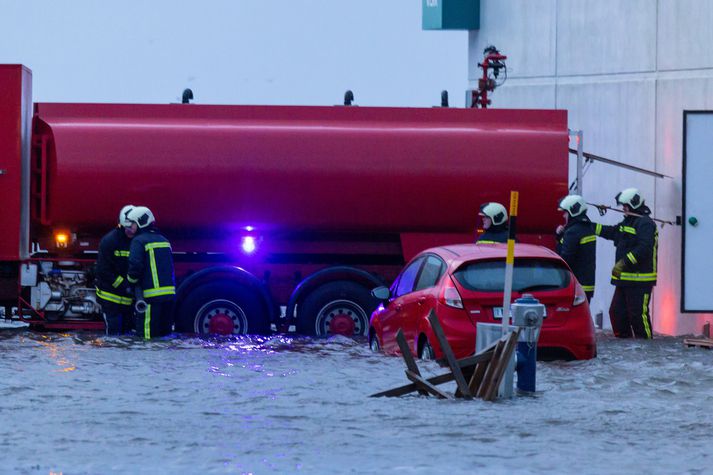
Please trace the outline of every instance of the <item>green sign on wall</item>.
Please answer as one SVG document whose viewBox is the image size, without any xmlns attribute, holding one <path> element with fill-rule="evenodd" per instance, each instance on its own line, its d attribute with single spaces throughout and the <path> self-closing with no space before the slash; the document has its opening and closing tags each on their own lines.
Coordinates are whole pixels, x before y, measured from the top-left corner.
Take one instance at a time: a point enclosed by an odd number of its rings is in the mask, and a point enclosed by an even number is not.
<svg viewBox="0 0 713 475">
<path fill-rule="evenodd" d="M 422 29 L 427 30 L 474 30 L 479 28 L 480 12 L 480 0 L 422 0 Z"/>
</svg>

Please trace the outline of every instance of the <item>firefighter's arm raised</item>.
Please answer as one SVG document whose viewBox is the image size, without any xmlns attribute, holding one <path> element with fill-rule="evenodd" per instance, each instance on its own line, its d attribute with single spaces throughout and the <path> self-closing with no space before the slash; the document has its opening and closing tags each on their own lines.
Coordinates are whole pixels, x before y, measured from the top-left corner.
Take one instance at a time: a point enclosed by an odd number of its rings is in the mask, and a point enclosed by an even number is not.
<svg viewBox="0 0 713 475">
<path fill-rule="evenodd" d="M 633 249 L 627 253 L 626 258 L 627 264 L 635 265 L 636 264 L 643 259 L 650 257 L 653 252 L 656 229 L 655 223 L 649 219 L 639 219 L 635 226 L 636 232 L 636 243 Z"/>
<path fill-rule="evenodd" d="M 599 223 L 592 223 L 594 230 L 594 234 L 605 239 L 612 240 L 616 240 L 618 232 L 618 225 L 603 225 Z"/>
</svg>

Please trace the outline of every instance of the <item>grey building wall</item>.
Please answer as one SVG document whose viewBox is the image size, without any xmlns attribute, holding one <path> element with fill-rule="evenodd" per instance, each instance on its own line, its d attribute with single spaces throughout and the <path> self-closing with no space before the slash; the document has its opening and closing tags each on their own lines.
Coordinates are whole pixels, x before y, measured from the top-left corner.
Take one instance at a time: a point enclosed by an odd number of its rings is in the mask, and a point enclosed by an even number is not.
<svg viewBox="0 0 713 475">
<path fill-rule="evenodd" d="M 591 202 L 613 205 L 615 193 L 633 185 L 641 190 L 655 216 L 671 220 L 682 213 L 682 118 L 684 109 L 713 109 L 713 1 L 703 0 L 481 0 L 481 29 L 469 33 L 469 82 L 475 88 L 479 71 L 475 65 L 481 60 L 484 47 L 494 43 L 508 58 L 509 79 L 493 96 L 493 106 L 500 108 L 556 108 L 569 110 L 569 128 L 583 130 L 585 151 L 669 175 L 671 179 L 658 179 L 600 163 L 591 165 L 583 181 L 585 198 Z M 680 313 L 681 259 L 681 227 L 666 226 L 659 229 L 659 281 L 654 293 L 652 309 L 655 332 L 675 335 L 701 332 L 703 323 L 712 319 L 712 315 Z M 609 273 L 614 261 L 614 250 L 611 242 L 598 240 L 597 290 L 592 305 L 592 313 L 603 312 L 605 325 L 609 325 L 608 310 L 613 290 L 609 282 Z M 622 216 L 611 212 L 601 218 L 591 209 L 589 217 L 607 224 L 618 222 Z M 570 162 L 570 176 L 574 177 L 574 158 Z"/>
</svg>

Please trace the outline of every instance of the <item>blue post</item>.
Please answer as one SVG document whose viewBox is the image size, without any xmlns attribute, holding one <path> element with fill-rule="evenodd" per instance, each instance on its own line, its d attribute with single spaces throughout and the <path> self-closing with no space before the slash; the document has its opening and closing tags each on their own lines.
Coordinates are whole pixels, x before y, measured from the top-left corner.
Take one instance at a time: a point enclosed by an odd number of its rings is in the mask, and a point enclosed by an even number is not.
<svg viewBox="0 0 713 475">
<path fill-rule="evenodd" d="M 517 388 L 519 392 L 534 393 L 536 389 L 536 371 L 537 345 L 529 342 L 519 341 L 517 348 L 517 363 L 516 367 L 517 373 Z"/>
<path fill-rule="evenodd" d="M 518 376 L 517 385 L 518 393 L 529 394 L 534 394 L 536 390 L 536 376 L 537 342 L 545 311 L 545 307 L 531 295 L 525 294 L 512 305 L 513 324 L 522 329 L 518 342 L 516 371 Z"/>
</svg>

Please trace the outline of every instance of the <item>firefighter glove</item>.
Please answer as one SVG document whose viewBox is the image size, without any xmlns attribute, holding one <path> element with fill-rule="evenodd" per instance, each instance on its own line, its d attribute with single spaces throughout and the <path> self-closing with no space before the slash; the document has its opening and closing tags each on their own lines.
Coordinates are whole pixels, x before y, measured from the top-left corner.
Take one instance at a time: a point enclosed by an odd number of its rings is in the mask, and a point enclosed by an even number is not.
<svg viewBox="0 0 713 475">
<path fill-rule="evenodd" d="M 623 259 L 618 260 L 612 269 L 612 276 L 619 278 L 624 270 L 626 263 Z"/>
</svg>

